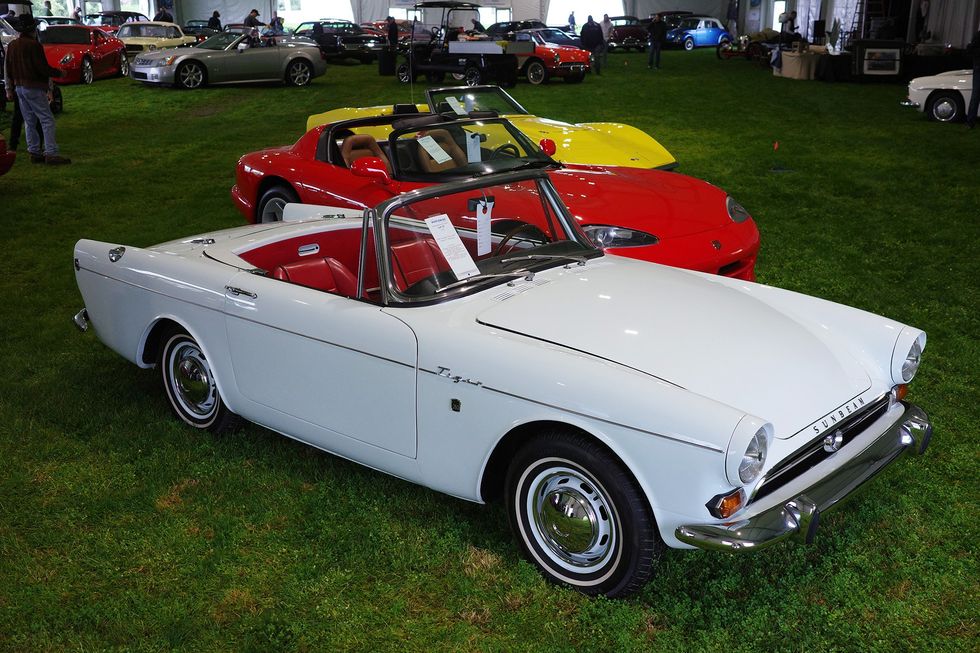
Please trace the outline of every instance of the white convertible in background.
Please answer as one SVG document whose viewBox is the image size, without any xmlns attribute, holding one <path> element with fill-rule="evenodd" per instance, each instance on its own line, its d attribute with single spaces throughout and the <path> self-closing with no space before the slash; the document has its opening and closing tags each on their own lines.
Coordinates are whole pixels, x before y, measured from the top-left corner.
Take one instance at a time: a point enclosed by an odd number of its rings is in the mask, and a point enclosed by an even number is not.
<svg viewBox="0 0 980 653">
<path fill-rule="evenodd" d="M 910 81 L 908 89 L 908 98 L 900 104 L 925 112 L 928 118 L 942 122 L 949 122 L 963 120 L 972 95 L 972 69 L 945 72 L 938 75 L 916 78 Z"/>
<path fill-rule="evenodd" d="M 240 417 L 325 450 L 451 495 L 480 503 L 503 495 L 516 536 L 526 556 L 549 578 L 589 594 L 626 595 L 648 580 L 663 546 L 738 551 L 763 547 L 792 536 L 812 539 L 820 515 L 907 451 L 924 452 L 933 430 L 924 411 L 903 401 L 927 339 L 922 331 L 866 312 L 771 287 L 601 254 L 583 235 L 543 172 L 517 172 L 405 193 L 357 217 L 327 208 L 288 205 L 285 221 L 213 232 L 144 249 L 88 240 L 76 244 L 74 264 L 85 307 L 74 319 L 81 328 L 91 324 L 103 343 L 142 368 L 157 367 L 174 413 L 191 426 L 216 431 L 233 428 Z M 354 164 L 358 174 L 384 182 L 385 168 L 363 159 Z"/>
</svg>

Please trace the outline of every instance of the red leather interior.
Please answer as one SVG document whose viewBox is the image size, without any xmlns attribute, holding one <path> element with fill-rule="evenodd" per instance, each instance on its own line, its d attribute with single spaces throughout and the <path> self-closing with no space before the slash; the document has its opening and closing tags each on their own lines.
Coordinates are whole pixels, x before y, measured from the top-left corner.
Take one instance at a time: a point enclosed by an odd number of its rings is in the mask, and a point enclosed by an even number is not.
<svg viewBox="0 0 980 653">
<path fill-rule="evenodd" d="M 449 265 L 433 240 L 429 239 L 413 239 L 391 245 L 393 275 L 399 290 L 404 290 L 415 283 L 440 271 L 449 270 Z"/>
<path fill-rule="evenodd" d="M 317 257 L 302 260 L 276 267 L 271 273 L 273 278 L 315 289 L 351 297 L 356 295 L 357 280 L 355 276 L 337 260 L 329 257 Z"/>
</svg>

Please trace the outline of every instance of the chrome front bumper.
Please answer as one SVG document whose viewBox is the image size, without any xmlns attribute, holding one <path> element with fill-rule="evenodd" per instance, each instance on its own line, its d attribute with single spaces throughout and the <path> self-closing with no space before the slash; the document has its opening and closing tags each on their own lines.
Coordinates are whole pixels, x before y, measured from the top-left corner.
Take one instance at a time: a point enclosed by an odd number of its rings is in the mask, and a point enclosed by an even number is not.
<svg viewBox="0 0 980 653">
<path fill-rule="evenodd" d="M 900 102 L 900 105 L 904 107 L 914 108 L 916 109 L 920 108 L 920 104 L 915 102 L 910 99 L 907 99 Z"/>
<path fill-rule="evenodd" d="M 925 411 L 911 404 L 900 404 L 905 410 L 895 419 L 892 408 L 881 420 L 894 419 L 882 432 L 871 427 L 838 453 L 856 452 L 841 460 L 838 454 L 814 467 L 756 504 L 750 504 L 745 514 L 737 521 L 721 524 L 690 525 L 678 527 L 674 533 L 678 540 L 703 549 L 726 551 L 742 551 L 760 549 L 793 536 L 809 543 L 815 535 L 820 515 L 849 497 L 863 484 L 908 450 L 921 455 L 928 446 L 932 433 L 932 426 Z"/>
</svg>

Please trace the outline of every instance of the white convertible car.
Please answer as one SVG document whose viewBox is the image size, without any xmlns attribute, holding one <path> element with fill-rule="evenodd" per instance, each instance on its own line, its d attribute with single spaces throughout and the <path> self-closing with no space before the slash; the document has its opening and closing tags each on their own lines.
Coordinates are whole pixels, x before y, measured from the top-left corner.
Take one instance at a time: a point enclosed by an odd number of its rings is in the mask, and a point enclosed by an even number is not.
<svg viewBox="0 0 980 653">
<path fill-rule="evenodd" d="M 88 240 L 77 242 L 73 261 L 84 304 L 74 322 L 93 329 L 105 344 L 140 367 L 159 369 L 167 398 L 178 418 L 198 429 L 227 430 L 243 418 L 322 449 L 454 496 L 478 502 L 504 497 L 519 546 L 548 578 L 590 594 L 627 595 L 647 581 L 664 546 L 739 551 L 757 549 L 794 536 L 813 539 L 819 517 L 907 451 L 924 452 L 933 430 L 924 411 L 904 401 L 927 338 L 922 331 L 876 315 L 776 288 L 606 255 L 587 241 L 544 173 L 520 171 L 406 193 L 352 218 L 351 211 L 289 204 L 284 221 L 213 232 L 144 249 Z M 384 181 L 385 169 L 364 158 L 354 165 L 359 174 Z"/>
<path fill-rule="evenodd" d="M 914 108 L 924 112 L 929 119 L 944 122 L 950 122 L 963 120 L 972 95 L 972 69 L 945 72 L 938 75 L 916 78 L 910 81 L 908 89 L 908 98 L 900 104 Z"/>
</svg>

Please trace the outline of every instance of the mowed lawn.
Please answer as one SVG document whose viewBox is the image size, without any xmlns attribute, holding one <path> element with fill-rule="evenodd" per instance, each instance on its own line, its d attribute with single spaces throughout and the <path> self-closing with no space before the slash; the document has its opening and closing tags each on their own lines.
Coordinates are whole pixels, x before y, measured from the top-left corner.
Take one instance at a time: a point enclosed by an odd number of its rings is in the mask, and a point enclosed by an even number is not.
<svg viewBox="0 0 980 653">
<path fill-rule="evenodd" d="M 82 237 L 140 246 L 243 223 L 229 197 L 236 160 L 245 152 L 298 139 L 308 114 L 332 108 L 412 101 L 409 88 L 367 66 L 332 66 L 307 89 L 244 86 L 187 92 L 143 87 L 123 78 L 64 88 L 66 112 L 58 118 L 58 140 L 73 166 L 31 166 L 23 149 L 14 170 L 0 179 L 0 303 L 0 650 L 509 651 L 968 651 L 978 642 L 978 371 L 980 367 L 980 130 L 931 123 L 897 103 L 906 96 L 902 85 L 802 82 L 775 78 L 754 63 L 716 60 L 713 51 L 669 52 L 660 71 L 647 71 L 643 55 L 612 55 L 607 73 L 578 84 L 519 85 L 512 93 L 534 113 L 567 121 L 623 121 L 651 132 L 678 158 L 681 170 L 726 189 L 753 213 L 762 234 L 759 281 L 860 307 L 926 329 L 929 343 L 910 396 L 935 419 L 936 433 L 925 457 L 901 459 L 854 501 L 823 518 L 813 546 L 789 544 L 742 556 L 670 550 L 647 589 L 629 600 L 590 599 L 547 583 L 517 554 L 502 507 L 473 505 L 388 477 L 252 426 L 233 436 L 213 438 L 172 420 L 156 371 L 138 369 L 71 325 L 69 318 L 82 307 L 71 265 L 73 243 Z M 672 305 L 652 303 L 649 310 L 670 313 Z M 0 127 L 7 133 L 9 114 L 0 114 Z"/>
</svg>

